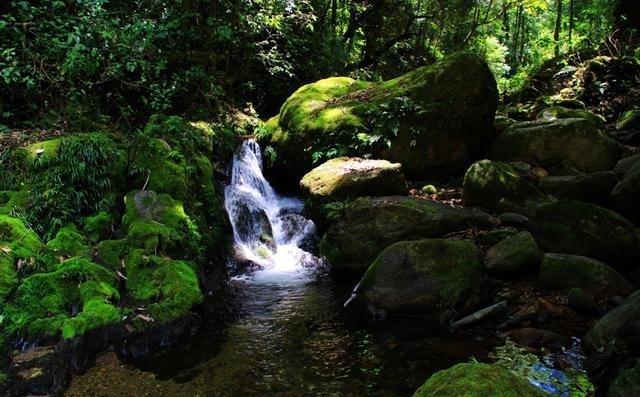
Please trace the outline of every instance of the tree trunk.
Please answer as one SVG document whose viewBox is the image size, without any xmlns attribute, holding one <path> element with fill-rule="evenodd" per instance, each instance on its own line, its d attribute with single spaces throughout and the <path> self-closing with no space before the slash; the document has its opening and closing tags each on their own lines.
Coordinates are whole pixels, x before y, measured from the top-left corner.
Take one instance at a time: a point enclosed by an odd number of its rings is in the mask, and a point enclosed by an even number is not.
<svg viewBox="0 0 640 397">
<path fill-rule="evenodd" d="M 573 47 L 572 42 L 572 36 L 574 28 L 574 0 L 570 0 L 569 7 L 569 44 L 572 48 Z"/>
<path fill-rule="evenodd" d="M 557 0 L 557 9 L 555 27 L 554 33 L 555 51 L 555 55 L 557 58 L 560 54 L 560 36 L 562 25 L 562 0 Z"/>
</svg>

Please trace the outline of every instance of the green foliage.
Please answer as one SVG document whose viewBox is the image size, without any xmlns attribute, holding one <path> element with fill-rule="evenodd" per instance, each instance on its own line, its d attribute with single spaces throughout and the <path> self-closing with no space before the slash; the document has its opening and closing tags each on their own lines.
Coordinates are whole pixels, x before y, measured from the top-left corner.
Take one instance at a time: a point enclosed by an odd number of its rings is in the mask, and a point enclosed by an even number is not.
<svg viewBox="0 0 640 397">
<path fill-rule="evenodd" d="M 103 208 L 113 208 L 114 198 L 109 194 L 112 186 L 112 176 L 117 170 L 122 155 L 111 138 L 104 134 L 94 133 L 61 138 L 55 154 L 51 154 L 47 151 L 37 154 L 30 166 L 28 220 L 33 227 L 47 238 L 51 238 L 62 225 L 78 216 L 85 215 Z"/>
<path fill-rule="evenodd" d="M 321 209 L 325 215 L 327 219 L 332 220 L 337 220 L 343 218 L 347 214 L 350 209 L 354 207 L 354 203 L 353 200 L 346 199 L 348 200 L 333 202 L 322 205 Z"/>
</svg>

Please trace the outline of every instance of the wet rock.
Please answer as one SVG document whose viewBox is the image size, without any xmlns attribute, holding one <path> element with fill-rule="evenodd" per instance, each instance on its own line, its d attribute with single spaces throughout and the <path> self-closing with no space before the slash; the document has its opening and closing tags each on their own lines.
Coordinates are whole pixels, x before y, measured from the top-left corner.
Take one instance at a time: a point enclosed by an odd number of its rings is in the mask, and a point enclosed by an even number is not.
<svg viewBox="0 0 640 397">
<path fill-rule="evenodd" d="M 606 314 L 599 320 L 596 323 L 586 335 L 585 340 L 589 345 L 596 349 L 602 349 L 607 348 L 611 351 L 622 350 L 631 352 L 636 355 L 640 354 L 640 291 L 636 291 L 625 300 L 617 307 Z"/>
<path fill-rule="evenodd" d="M 512 227 L 503 227 L 495 229 L 480 234 L 476 237 L 476 241 L 480 244 L 487 246 L 492 246 L 507 238 L 516 234 L 520 231 L 516 228 Z"/>
<path fill-rule="evenodd" d="M 538 119 L 546 121 L 554 121 L 560 119 L 583 119 L 589 121 L 599 128 L 604 128 L 605 124 L 605 119 L 601 116 L 595 114 L 585 109 L 575 109 L 559 106 L 554 106 L 544 110 L 538 115 Z"/>
<path fill-rule="evenodd" d="M 570 289 L 567 293 L 567 297 L 568 305 L 575 310 L 582 312 L 595 312 L 600 311 L 598 307 L 592 296 L 586 291 L 583 288 L 575 287 Z"/>
<path fill-rule="evenodd" d="M 510 226 L 515 227 L 526 227 L 529 222 L 529 218 L 521 214 L 513 213 L 504 213 L 499 215 L 499 219 L 502 225 Z"/>
<path fill-rule="evenodd" d="M 610 194 L 614 187 L 618 182 L 618 177 L 614 171 L 601 171 L 595 173 L 580 175 L 554 176 L 548 176 L 543 178 L 539 181 L 538 188 L 545 193 L 550 194 L 560 199 L 573 199 L 600 204 L 604 204 L 608 202 Z"/>
<path fill-rule="evenodd" d="M 611 197 L 617 208 L 624 214 L 634 219 L 640 220 L 640 162 L 636 162 L 629 171 L 625 173 L 618 184 L 616 185 L 611 193 Z"/>
<path fill-rule="evenodd" d="M 501 366 L 481 363 L 473 362 L 459 364 L 447 369 L 435 373 L 414 393 L 413 397 L 451 397 L 468 396 L 472 397 L 489 396 L 512 397 L 541 397 L 547 395 L 533 386 L 526 379 L 518 376 Z"/>
<path fill-rule="evenodd" d="M 538 278 L 538 282 L 543 288 L 558 289 L 567 289 L 575 287 L 579 287 L 597 294 L 601 296 L 612 296 L 616 295 L 627 296 L 633 291 L 631 284 L 621 275 L 616 271 L 602 262 L 594 259 L 581 256 L 558 254 L 545 254 L 542 261 Z"/>
<path fill-rule="evenodd" d="M 543 347 L 547 348 L 550 347 L 561 348 L 567 344 L 570 338 L 556 333 L 545 330 L 529 327 L 510 330 L 507 334 L 513 341 L 519 345 L 535 349 L 539 349 Z"/>
<path fill-rule="evenodd" d="M 390 197 L 364 197 L 356 200 L 347 210 L 344 216 L 332 225 L 322 239 L 320 246 L 320 253 L 326 257 L 333 270 L 338 273 L 349 273 L 360 276 L 364 272 L 383 249 L 398 241 L 442 237 L 449 233 L 465 230 L 470 227 L 488 228 L 497 223 L 496 219 L 481 211 L 462 208 L 455 208 L 439 203 L 417 198 L 392 196 Z"/>
<path fill-rule="evenodd" d="M 635 359 L 630 367 L 622 369 L 619 374 L 610 385 L 607 397 L 621 397 L 640 396 L 640 359 Z"/>
<path fill-rule="evenodd" d="M 472 242 L 464 240 L 423 239 L 423 240 L 398 242 L 386 248 L 371 265 L 354 291 L 357 297 L 365 303 L 369 311 L 377 316 L 396 315 L 419 315 L 428 316 L 433 320 L 434 314 L 452 310 L 460 310 L 468 306 L 474 295 L 480 291 L 482 279 L 482 268 L 479 251 Z"/>
<path fill-rule="evenodd" d="M 485 265 L 489 272 L 496 275 L 507 276 L 531 272 L 536 270 L 540 262 L 542 256 L 542 252 L 538 247 L 532 235 L 528 232 L 520 232 L 492 246 L 487 252 L 485 258 Z"/>
<path fill-rule="evenodd" d="M 621 159 L 616 165 L 613 171 L 620 177 L 627 173 L 635 164 L 640 163 L 640 153 Z"/>
<path fill-rule="evenodd" d="M 541 205 L 536 209 L 535 216 L 531 218 L 531 231 L 540 247 L 546 252 L 580 255 L 601 260 L 618 270 L 625 265 L 638 266 L 636 259 L 640 253 L 640 245 L 634 226 L 627 220 L 617 213 L 595 205 L 578 201 L 565 200 Z"/>
<path fill-rule="evenodd" d="M 436 179 L 464 172 L 471 158 L 476 156 L 493 137 L 493 123 L 498 101 L 496 81 L 486 63 L 477 56 L 467 53 L 455 53 L 432 65 L 417 69 L 395 79 L 383 82 L 365 82 L 343 77 L 334 77 L 303 86 L 287 99 L 277 116 L 265 123 L 266 141 L 277 150 L 280 169 L 297 179 L 313 167 L 312 153 L 323 152 L 333 149 L 348 155 L 357 156 L 373 151 L 375 157 L 402 163 L 405 173 L 412 178 Z M 388 131 L 381 131 L 382 138 L 377 145 L 360 149 L 358 136 L 370 129 L 376 132 L 382 112 L 398 126 L 397 133 L 385 135 Z"/>
<path fill-rule="evenodd" d="M 507 116 L 501 115 L 496 115 L 494 123 L 494 128 L 497 134 L 499 134 L 503 132 L 508 127 L 513 124 L 517 123 L 517 121 Z"/>
<path fill-rule="evenodd" d="M 305 204 L 308 210 L 317 218 L 321 217 L 323 204 L 366 196 L 377 196 L 404 195 L 408 191 L 405 179 L 401 169 L 401 165 L 397 163 L 391 163 L 385 160 L 377 160 L 343 157 L 330 160 L 315 168 L 304 176 L 300 183 L 303 195 L 306 199 Z"/>
<path fill-rule="evenodd" d="M 535 207 L 546 199 L 533 185 L 524 179 L 508 164 L 489 160 L 483 160 L 475 163 L 470 167 L 464 177 L 463 190 L 463 203 L 467 206 L 477 206 L 500 211 L 516 212 L 525 214 L 531 214 L 535 211 Z"/>
<path fill-rule="evenodd" d="M 10 372 L 14 383 L 12 387 L 12 393 L 16 395 L 22 395 L 33 394 L 37 395 L 46 394 L 56 394 L 64 391 L 68 384 L 70 373 L 70 362 L 61 354 L 56 350 L 55 346 L 46 346 L 31 349 L 14 357 L 10 367 Z"/>
<path fill-rule="evenodd" d="M 538 121 L 515 124 L 506 129 L 504 133 L 499 136 L 492 148 L 493 158 L 502 161 L 524 161 L 544 167 L 551 166 L 566 161 L 573 165 L 579 171 L 588 173 L 612 169 L 621 154 L 621 148 L 617 142 L 588 121 L 580 119 L 561 119 L 553 121 Z"/>
</svg>

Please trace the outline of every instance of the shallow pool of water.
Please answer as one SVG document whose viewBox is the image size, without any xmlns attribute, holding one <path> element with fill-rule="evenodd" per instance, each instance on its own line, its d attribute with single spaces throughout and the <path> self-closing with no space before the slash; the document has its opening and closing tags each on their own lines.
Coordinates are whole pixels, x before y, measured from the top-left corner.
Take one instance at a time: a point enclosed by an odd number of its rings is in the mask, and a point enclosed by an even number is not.
<svg viewBox="0 0 640 397">
<path fill-rule="evenodd" d="M 112 356 L 98 361 L 97 366 L 74 380 L 66 396 L 234 396 L 409 396 L 433 372 L 473 357 L 482 358 L 488 354 L 486 342 L 457 340 L 446 336 L 438 336 L 424 323 L 417 320 L 395 319 L 382 322 L 364 321 L 350 317 L 341 306 L 349 295 L 351 286 L 336 284 L 323 274 L 310 277 L 291 280 L 232 280 L 233 319 L 223 326 L 219 321 L 209 321 L 199 333 L 177 347 L 149 356 L 137 363 L 121 363 Z"/>
</svg>

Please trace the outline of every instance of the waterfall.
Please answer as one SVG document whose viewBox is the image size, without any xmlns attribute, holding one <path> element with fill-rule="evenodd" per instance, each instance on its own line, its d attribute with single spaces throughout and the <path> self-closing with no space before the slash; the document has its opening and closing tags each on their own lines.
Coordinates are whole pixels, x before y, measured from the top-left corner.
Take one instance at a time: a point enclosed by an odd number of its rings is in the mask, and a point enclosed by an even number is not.
<svg viewBox="0 0 640 397">
<path fill-rule="evenodd" d="M 318 263 L 319 259 L 308 252 L 308 245 L 313 241 L 316 229 L 314 223 L 301 215 L 305 204 L 297 198 L 283 197 L 277 194 L 262 174 L 262 153 L 256 140 L 246 140 L 236 151 L 233 159 L 231 181 L 225 189 L 225 205 L 233 230 L 234 244 L 237 257 L 257 265 L 260 269 L 250 277 L 255 281 L 273 281 L 295 279 L 305 279 L 308 275 L 308 269 Z"/>
</svg>

